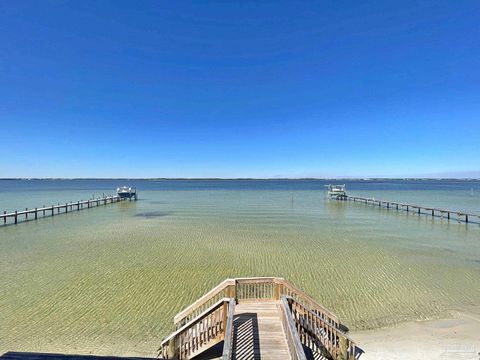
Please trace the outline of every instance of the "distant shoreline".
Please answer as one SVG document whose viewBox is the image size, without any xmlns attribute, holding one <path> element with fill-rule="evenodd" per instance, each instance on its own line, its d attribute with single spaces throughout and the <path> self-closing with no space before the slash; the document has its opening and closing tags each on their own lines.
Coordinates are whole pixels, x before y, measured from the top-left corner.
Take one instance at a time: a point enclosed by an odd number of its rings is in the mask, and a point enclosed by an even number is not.
<svg viewBox="0 0 480 360">
<path fill-rule="evenodd" d="M 4 178 L 0 178 L 0 181 L 15 180 L 31 181 L 32 180 L 45 180 L 49 181 L 62 180 L 66 181 L 71 180 L 139 180 L 154 181 L 165 180 L 169 181 L 173 180 L 200 181 L 210 180 L 225 181 L 290 181 L 294 180 L 299 181 L 299 180 L 308 181 L 314 180 L 325 181 L 420 181 L 480 181 L 480 178 L 435 178 L 431 177 L 417 178 L 412 177 L 402 178 L 377 177 L 373 178 L 350 177 L 342 178 L 343 177 L 335 178 L 319 178 L 311 177 L 289 178 L 252 178 L 248 177 L 242 178 L 195 178 L 197 177 L 189 178 L 170 178 L 166 177 L 154 178 L 127 178 L 123 177 L 115 178 L 90 178 L 86 177 L 84 178 L 36 178 L 23 178 L 8 177 Z"/>
</svg>

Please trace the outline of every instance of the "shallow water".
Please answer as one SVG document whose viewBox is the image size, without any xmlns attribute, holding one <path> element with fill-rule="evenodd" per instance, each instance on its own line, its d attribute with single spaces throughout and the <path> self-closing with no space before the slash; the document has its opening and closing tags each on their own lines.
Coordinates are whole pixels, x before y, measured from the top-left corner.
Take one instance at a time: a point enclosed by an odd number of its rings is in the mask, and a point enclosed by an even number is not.
<svg viewBox="0 0 480 360">
<path fill-rule="evenodd" d="M 325 200 L 322 181 L 155 181 L 73 180 L 69 181 L 2 181 L 0 211 L 82 199 L 109 193 L 124 183 L 139 187 L 140 201 L 124 202 L 12 226 L 0 227 L 0 351 L 56 351 L 137 354 L 153 355 L 161 339 L 172 327 L 172 316 L 226 277 L 283 275 L 332 310 L 352 329 L 371 328 L 394 325 L 402 321 L 445 316 L 450 309 L 461 309 L 480 304 L 480 225 L 461 223 L 350 203 Z M 353 194 L 480 213 L 480 182 L 442 181 L 347 182 L 348 191 Z"/>
</svg>

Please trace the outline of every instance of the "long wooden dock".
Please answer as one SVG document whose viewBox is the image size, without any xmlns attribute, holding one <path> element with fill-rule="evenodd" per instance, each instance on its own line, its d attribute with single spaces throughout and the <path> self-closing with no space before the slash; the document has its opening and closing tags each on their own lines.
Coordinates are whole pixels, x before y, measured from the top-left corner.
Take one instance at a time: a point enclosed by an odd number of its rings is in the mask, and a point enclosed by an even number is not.
<svg viewBox="0 0 480 360">
<path fill-rule="evenodd" d="M 5 210 L 0 216 L 0 225 L 15 224 L 30 220 L 36 220 L 40 218 L 58 215 L 59 214 L 64 214 L 69 212 L 82 210 L 109 204 L 125 200 L 127 200 L 116 195 L 105 195 L 100 198 L 86 200 L 82 200 L 75 202 L 69 202 L 64 204 L 60 204 L 48 206 L 43 205 L 42 207 L 30 209 L 27 208 L 21 211 L 16 210 L 16 211 L 8 213 Z M 9 219 L 13 220 L 10 222 L 6 221 Z"/>
<path fill-rule="evenodd" d="M 475 223 L 480 224 L 480 214 L 475 214 L 458 211 L 435 208 L 425 206 L 382 200 L 365 197 L 345 195 L 335 197 L 336 200 L 357 202 L 372 206 L 399 211 L 412 212 L 421 215 L 425 215 L 450 220 L 454 220 L 465 223 Z"/>
<path fill-rule="evenodd" d="M 276 360 L 304 360 L 311 359 L 356 360 L 362 352 L 346 333 L 346 328 L 340 324 L 336 316 L 294 285 L 283 278 L 268 277 L 246 278 L 227 279 L 175 316 L 174 321 L 178 329 L 163 340 L 159 349 L 159 358 L 164 359 L 192 359 L 253 360 L 257 359 Z M 218 347 L 217 353 L 210 352 L 213 347 Z"/>
</svg>

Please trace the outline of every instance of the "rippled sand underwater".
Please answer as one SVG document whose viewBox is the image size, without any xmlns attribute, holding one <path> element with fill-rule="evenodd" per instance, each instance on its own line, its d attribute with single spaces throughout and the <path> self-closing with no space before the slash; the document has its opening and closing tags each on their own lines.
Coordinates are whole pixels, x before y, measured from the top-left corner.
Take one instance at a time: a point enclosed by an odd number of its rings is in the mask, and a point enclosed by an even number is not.
<svg viewBox="0 0 480 360">
<path fill-rule="evenodd" d="M 325 200 L 320 186 L 319 190 L 278 190 L 270 189 L 141 191 L 141 201 L 121 203 L 0 228 L 0 353 L 8 351 L 48 351 L 78 353 L 154 355 L 160 341 L 172 328 L 173 315 L 227 277 L 272 275 L 286 277 L 331 309 L 353 330 L 394 325 L 405 320 L 434 318 L 447 315 L 449 309 L 461 309 L 480 304 L 480 225 L 469 225 L 356 204 Z M 396 196 L 416 196 L 405 193 Z"/>
</svg>

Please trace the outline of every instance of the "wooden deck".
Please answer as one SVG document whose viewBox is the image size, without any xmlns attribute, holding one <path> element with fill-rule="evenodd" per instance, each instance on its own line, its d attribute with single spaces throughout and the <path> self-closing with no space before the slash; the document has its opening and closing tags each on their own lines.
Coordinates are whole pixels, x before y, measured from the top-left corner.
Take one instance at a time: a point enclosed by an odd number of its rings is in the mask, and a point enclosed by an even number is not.
<svg viewBox="0 0 480 360">
<path fill-rule="evenodd" d="M 362 352 L 346 333 L 346 329 L 334 314 L 291 283 L 282 278 L 264 277 L 260 278 L 245 278 L 227 279 L 175 316 L 174 321 L 178 329 L 163 340 L 159 349 L 159 357 L 163 359 L 194 359 L 209 360 L 213 359 L 232 360 L 271 360 L 280 359 L 293 360 L 322 359 L 345 360 L 357 360 Z M 221 354 L 211 352 L 215 347 Z"/>
<path fill-rule="evenodd" d="M 279 302 L 248 302 L 238 304 L 235 309 L 234 326 L 234 335 L 232 359 L 237 360 L 252 360 L 256 359 L 273 360 L 286 360 L 291 359 L 279 312 Z"/>
</svg>

